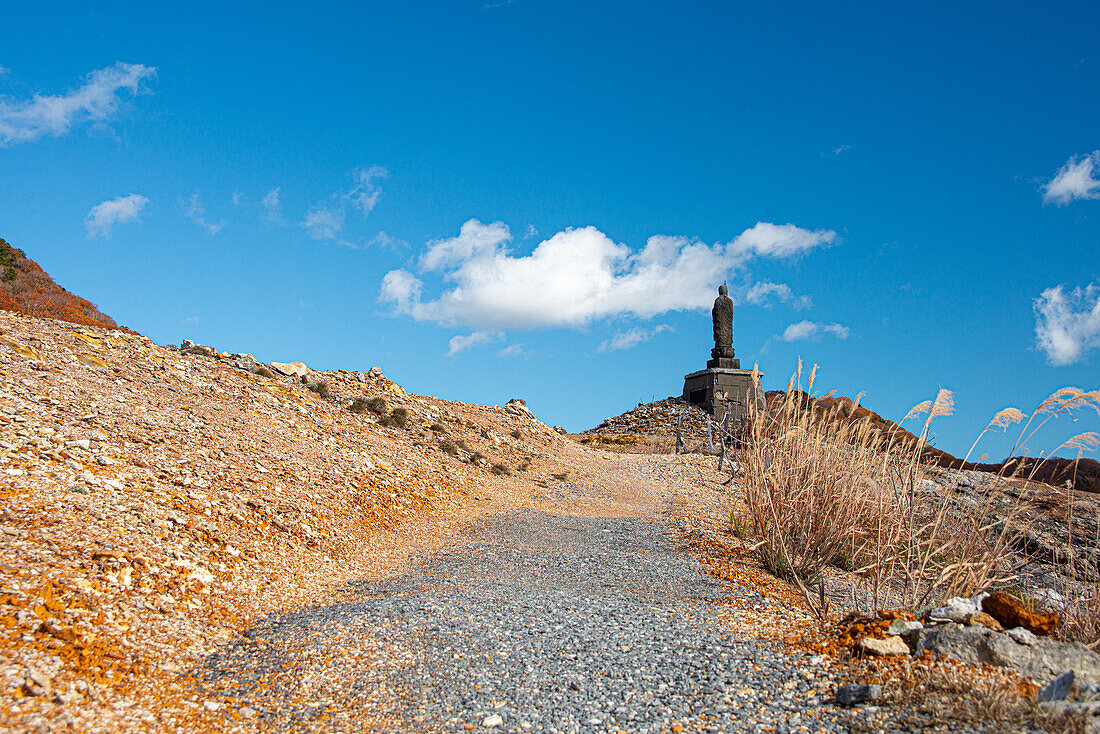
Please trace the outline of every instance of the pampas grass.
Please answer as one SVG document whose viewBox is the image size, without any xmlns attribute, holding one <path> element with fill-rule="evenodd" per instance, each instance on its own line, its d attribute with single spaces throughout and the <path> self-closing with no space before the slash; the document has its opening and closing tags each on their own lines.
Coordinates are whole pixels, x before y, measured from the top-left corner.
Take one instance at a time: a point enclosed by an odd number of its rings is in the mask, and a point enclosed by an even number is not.
<svg viewBox="0 0 1100 734">
<path fill-rule="evenodd" d="M 748 439 L 741 458 L 753 546 L 767 569 L 799 586 L 811 607 L 823 607 L 810 589 L 829 565 L 852 572 L 868 589 L 873 605 L 902 604 L 917 606 L 990 586 L 1010 576 L 1005 561 L 1012 539 L 1007 525 L 992 522 L 992 506 L 961 507 L 929 488 L 923 456 L 932 419 L 954 412 L 954 395 L 942 388 L 935 398 L 915 406 L 906 418 L 926 417 L 915 441 L 900 432 L 882 432 L 869 417 L 851 420 L 859 401 L 847 409 L 837 403 L 824 412 L 802 397 L 800 364 L 782 400 L 750 418 Z M 807 392 L 812 392 L 816 368 L 811 371 Z"/>
<path fill-rule="evenodd" d="M 915 437 L 898 430 L 878 430 L 869 416 L 857 420 L 858 397 L 848 409 L 837 402 L 825 411 L 809 398 L 817 368 L 811 370 L 806 392 L 801 392 L 802 366 L 800 361 L 783 397 L 762 409 L 753 404 L 740 459 L 748 514 L 741 520 L 743 533 L 768 570 L 795 583 L 815 612 L 825 615 L 821 577 L 829 566 L 848 572 L 867 589 L 873 608 L 897 605 L 915 608 L 1009 584 L 1022 560 L 1013 551 L 1022 531 L 1019 504 L 1009 504 L 1003 491 L 1012 463 L 1006 462 L 987 493 L 979 498 L 951 495 L 929 479 L 928 444 L 932 420 L 954 413 L 954 394 L 945 389 L 910 409 L 903 421 L 924 419 Z M 1061 635 L 1100 646 L 1100 569 L 1078 567 L 1087 560 L 1070 558 L 1064 570 L 1065 621 Z M 1013 406 L 998 411 L 971 447 L 966 460 L 988 432 L 1022 424 L 1010 456 L 1014 456 L 1041 427 L 1056 417 L 1087 409 L 1100 413 L 1100 393 L 1067 386 L 1048 396 L 1030 416 Z M 1100 434 L 1085 431 L 1068 439 L 1055 451 L 1090 451 L 1100 447 Z M 1073 525 L 1072 489 L 1066 489 L 1064 518 L 1072 541 Z M 1014 476 L 1027 487 L 1048 457 L 1035 462 L 1026 477 Z"/>
</svg>

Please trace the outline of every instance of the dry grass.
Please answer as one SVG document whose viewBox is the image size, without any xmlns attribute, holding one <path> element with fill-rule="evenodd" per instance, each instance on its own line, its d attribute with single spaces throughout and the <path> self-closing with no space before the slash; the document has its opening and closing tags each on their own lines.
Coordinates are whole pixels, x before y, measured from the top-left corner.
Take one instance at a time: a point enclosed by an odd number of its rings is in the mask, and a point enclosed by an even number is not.
<svg viewBox="0 0 1100 734">
<path fill-rule="evenodd" d="M 1083 713 L 1041 706 L 1035 699 L 1036 686 L 1007 670 L 987 667 L 977 668 L 952 661 L 922 658 L 914 660 L 905 659 L 887 664 L 880 661 L 852 660 L 845 674 L 850 679 L 883 684 L 885 696 L 882 702 L 905 711 L 908 719 L 899 723 L 911 725 L 914 730 L 928 730 L 928 725 L 979 724 L 989 731 L 1024 731 L 1035 730 L 1084 734 L 1088 729 L 1088 716 Z M 848 723 L 853 731 L 870 731 L 861 728 L 859 718 Z"/>
<path fill-rule="evenodd" d="M 838 420 L 840 405 L 821 413 L 799 399 L 801 364 L 781 403 L 751 417 L 747 446 L 740 455 L 753 545 L 768 569 L 795 582 L 818 615 L 827 614 L 822 587 L 815 594 L 810 588 L 828 565 L 852 572 L 867 588 L 874 607 L 901 605 L 915 607 L 957 595 L 967 595 L 1006 580 L 1012 535 L 1008 524 L 992 522 L 991 501 L 972 507 L 949 502 L 941 493 L 920 489 L 928 467 L 921 460 L 932 418 L 953 412 L 952 393 L 942 389 L 936 398 L 914 408 L 911 415 L 927 415 L 918 441 L 903 441 L 899 434 L 887 435 L 875 428 L 870 420 Z M 810 373 L 808 390 L 812 390 L 814 373 Z"/>
<path fill-rule="evenodd" d="M 878 430 L 871 420 L 841 420 L 858 409 L 859 398 L 850 406 L 834 405 L 829 411 L 815 410 L 801 390 L 801 363 L 782 400 L 752 415 L 740 459 L 748 514 L 740 529 L 770 571 L 795 582 L 816 614 L 827 614 L 823 586 L 813 589 L 827 566 L 850 572 L 866 588 L 874 609 L 889 606 L 921 607 L 954 596 L 966 596 L 1013 581 L 1013 570 L 1021 565 L 1012 547 L 1020 532 L 1018 504 L 994 514 L 1006 485 L 1000 477 L 980 500 L 940 492 L 927 480 L 928 434 L 933 419 L 953 413 L 953 395 L 947 390 L 913 408 L 904 420 L 924 420 L 916 440 L 904 432 Z M 1100 582 L 1088 559 L 1071 558 L 1063 567 L 1065 605 L 1061 635 L 1096 647 L 1100 642 Z M 1100 393 L 1066 386 L 1043 401 L 1030 417 L 1014 407 L 998 411 L 975 443 L 989 432 L 1023 424 L 1010 456 L 1018 454 L 1041 427 L 1056 417 L 1090 409 L 1100 414 Z M 1055 450 L 1081 453 L 1100 446 L 1100 435 L 1082 432 Z M 1075 508 L 1071 491 L 1065 490 L 1063 505 L 1054 513 L 1072 535 Z M 1031 482 L 1047 458 L 1035 463 L 1024 483 Z M 812 391 L 815 367 L 808 379 L 807 393 Z"/>
</svg>

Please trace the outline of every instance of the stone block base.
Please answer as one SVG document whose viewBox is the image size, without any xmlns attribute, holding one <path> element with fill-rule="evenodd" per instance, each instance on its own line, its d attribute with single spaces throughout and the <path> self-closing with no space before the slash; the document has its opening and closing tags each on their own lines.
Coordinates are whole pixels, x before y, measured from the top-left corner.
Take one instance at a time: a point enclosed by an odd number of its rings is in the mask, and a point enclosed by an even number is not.
<svg viewBox="0 0 1100 734">
<path fill-rule="evenodd" d="M 756 402 L 758 406 L 763 407 L 763 394 L 754 384 L 751 371 L 732 367 L 707 367 L 709 368 L 686 375 L 683 396 L 685 400 L 702 408 L 712 415 L 716 420 L 721 421 L 729 414 L 731 423 L 737 423 L 748 416 L 749 406 L 752 402 Z"/>
</svg>

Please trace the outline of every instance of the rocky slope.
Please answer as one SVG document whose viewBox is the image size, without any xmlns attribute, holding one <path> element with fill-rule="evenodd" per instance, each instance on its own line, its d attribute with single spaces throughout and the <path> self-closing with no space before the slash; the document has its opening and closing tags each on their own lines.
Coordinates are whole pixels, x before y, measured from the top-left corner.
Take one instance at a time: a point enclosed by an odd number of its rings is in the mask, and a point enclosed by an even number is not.
<svg viewBox="0 0 1100 734">
<path fill-rule="evenodd" d="M 38 725 L 109 731 L 178 725 L 194 728 L 213 713 L 192 699 L 183 671 L 233 637 L 261 612 L 307 604 L 346 583 L 394 568 L 412 553 L 445 541 L 455 524 L 477 515 L 488 496 L 540 492 L 561 469 L 547 462 L 554 444 L 565 440 L 523 411 L 454 403 L 412 395 L 380 374 L 305 371 L 305 379 L 277 374 L 244 355 L 227 355 L 195 347 L 190 354 L 163 348 L 134 333 L 0 313 L 0 668 L 0 722 L 16 732 Z"/>
</svg>

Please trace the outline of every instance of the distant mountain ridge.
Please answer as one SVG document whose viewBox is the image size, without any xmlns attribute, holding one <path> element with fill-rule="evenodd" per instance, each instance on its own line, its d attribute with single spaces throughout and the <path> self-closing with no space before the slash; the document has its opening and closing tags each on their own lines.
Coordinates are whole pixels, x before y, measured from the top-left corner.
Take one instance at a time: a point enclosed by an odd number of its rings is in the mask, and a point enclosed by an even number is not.
<svg viewBox="0 0 1100 734">
<path fill-rule="evenodd" d="M 72 293 L 58 285 L 36 262 L 27 257 L 24 252 L 0 238 L 0 309 L 11 311 L 21 315 L 44 318 L 50 318 L 83 325 L 120 328 L 113 319 L 100 311 L 93 303 Z"/>
</svg>

